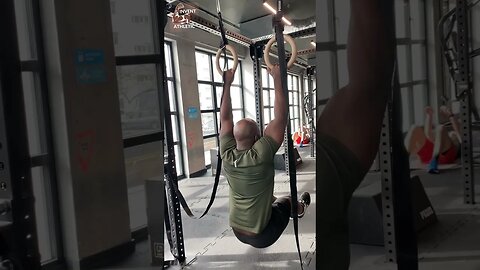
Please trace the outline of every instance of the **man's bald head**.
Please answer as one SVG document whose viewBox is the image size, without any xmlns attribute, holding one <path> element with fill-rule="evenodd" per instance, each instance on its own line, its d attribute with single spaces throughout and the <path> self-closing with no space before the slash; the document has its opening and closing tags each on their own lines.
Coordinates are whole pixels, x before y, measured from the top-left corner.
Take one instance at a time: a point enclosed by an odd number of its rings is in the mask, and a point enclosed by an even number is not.
<svg viewBox="0 0 480 270">
<path fill-rule="evenodd" d="M 255 142 L 257 140 L 260 138 L 260 132 L 256 122 L 254 120 L 247 118 L 246 118 L 237 122 L 234 127 L 234 136 L 237 142 L 237 146 L 241 145 L 243 149 L 244 148 L 250 148 Z"/>
</svg>

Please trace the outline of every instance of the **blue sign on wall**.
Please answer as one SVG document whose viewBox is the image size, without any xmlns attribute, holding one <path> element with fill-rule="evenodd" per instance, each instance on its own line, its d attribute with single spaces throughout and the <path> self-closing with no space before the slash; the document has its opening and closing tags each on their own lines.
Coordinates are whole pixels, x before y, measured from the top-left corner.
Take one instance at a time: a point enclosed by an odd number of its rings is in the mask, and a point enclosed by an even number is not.
<svg viewBox="0 0 480 270">
<path fill-rule="evenodd" d="M 188 107 L 188 117 L 191 119 L 197 119 L 199 115 L 198 110 L 196 107 Z"/>
<path fill-rule="evenodd" d="M 92 84 L 103 83 L 107 81 L 107 76 L 105 66 L 105 58 L 103 49 L 77 49 L 75 53 L 75 57 L 76 73 L 77 82 L 81 84 Z"/>
</svg>

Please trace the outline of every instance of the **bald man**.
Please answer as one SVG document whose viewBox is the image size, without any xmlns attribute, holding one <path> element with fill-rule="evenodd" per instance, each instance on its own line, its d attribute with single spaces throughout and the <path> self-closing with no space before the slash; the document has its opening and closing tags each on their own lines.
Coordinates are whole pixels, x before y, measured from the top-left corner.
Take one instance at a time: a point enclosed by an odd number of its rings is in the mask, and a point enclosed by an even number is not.
<svg viewBox="0 0 480 270">
<path fill-rule="evenodd" d="M 283 142 L 286 125 L 288 121 L 288 107 L 282 87 L 279 67 L 276 66 L 269 72 L 274 79 L 275 90 L 274 119 L 267 125 L 263 137 L 260 136 L 260 131 L 255 121 L 251 119 L 242 119 L 234 125 L 232 112 L 230 88 L 234 78 L 234 71 L 230 70 L 225 72 L 223 99 L 221 104 L 220 113 L 221 128 L 220 133 L 220 151 L 224 166 L 224 172 L 230 187 L 230 198 L 229 202 L 230 212 L 229 222 L 237 238 L 242 242 L 257 248 L 265 248 L 276 242 L 288 224 L 291 210 L 291 197 L 276 198 L 273 194 L 274 184 L 274 158 L 275 154 Z M 310 203 L 310 195 L 305 191 L 300 197 L 298 208 L 299 217 L 303 217 L 306 209 Z"/>
</svg>

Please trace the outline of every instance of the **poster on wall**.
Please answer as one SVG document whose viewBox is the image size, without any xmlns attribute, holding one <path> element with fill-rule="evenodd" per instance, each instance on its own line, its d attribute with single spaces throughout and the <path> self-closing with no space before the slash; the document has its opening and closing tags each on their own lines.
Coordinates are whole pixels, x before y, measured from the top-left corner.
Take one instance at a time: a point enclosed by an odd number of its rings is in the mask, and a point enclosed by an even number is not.
<svg viewBox="0 0 480 270">
<path fill-rule="evenodd" d="M 80 84 L 94 84 L 103 83 L 107 81 L 106 69 L 105 66 L 105 58 L 103 49 L 77 49 L 75 53 L 76 80 Z"/>
</svg>

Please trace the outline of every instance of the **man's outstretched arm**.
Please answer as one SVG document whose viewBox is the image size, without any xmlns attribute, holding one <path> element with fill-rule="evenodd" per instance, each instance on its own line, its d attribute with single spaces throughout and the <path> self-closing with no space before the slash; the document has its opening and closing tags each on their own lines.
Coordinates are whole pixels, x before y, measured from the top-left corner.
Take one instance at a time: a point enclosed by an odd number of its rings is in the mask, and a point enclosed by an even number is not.
<svg viewBox="0 0 480 270">
<path fill-rule="evenodd" d="M 282 87 L 281 74 L 279 66 L 275 65 L 269 72 L 274 80 L 275 95 L 274 108 L 274 118 L 267 126 L 265 130 L 265 135 L 270 137 L 279 144 L 283 144 L 285 130 L 288 120 L 288 106 L 285 94 Z"/>
<path fill-rule="evenodd" d="M 220 112 L 220 120 L 221 124 L 220 137 L 227 135 L 233 135 L 233 126 L 234 128 L 232 109 L 230 88 L 232 83 L 234 79 L 235 71 L 231 70 L 225 71 L 224 81 L 223 94 L 221 103 Z"/>
<path fill-rule="evenodd" d="M 351 0 L 351 13 L 350 28 L 347 52 L 348 60 L 349 84 L 337 92 L 330 100 L 318 121 L 318 131 L 335 138 L 352 151 L 355 156 L 359 159 L 365 171 L 370 167 L 378 149 L 380 133 L 388 96 L 391 89 L 394 66 L 395 48 L 393 0 Z"/>
</svg>

